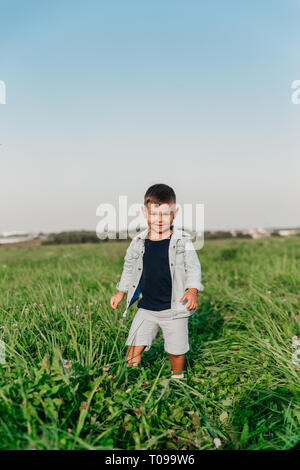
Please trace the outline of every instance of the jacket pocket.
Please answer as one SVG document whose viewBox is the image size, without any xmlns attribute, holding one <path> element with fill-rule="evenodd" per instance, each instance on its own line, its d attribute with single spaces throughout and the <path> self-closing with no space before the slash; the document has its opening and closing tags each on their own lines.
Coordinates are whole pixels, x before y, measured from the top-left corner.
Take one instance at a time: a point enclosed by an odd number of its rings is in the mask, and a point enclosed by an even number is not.
<svg viewBox="0 0 300 470">
<path fill-rule="evenodd" d="M 184 253 L 185 249 L 185 246 L 183 241 L 182 240 L 178 240 L 176 247 L 176 254 Z"/>
<path fill-rule="evenodd" d="M 177 245 L 175 255 L 175 259 L 176 265 L 183 265 L 184 263 L 184 253 L 185 251 L 184 246 L 180 245 Z"/>
</svg>

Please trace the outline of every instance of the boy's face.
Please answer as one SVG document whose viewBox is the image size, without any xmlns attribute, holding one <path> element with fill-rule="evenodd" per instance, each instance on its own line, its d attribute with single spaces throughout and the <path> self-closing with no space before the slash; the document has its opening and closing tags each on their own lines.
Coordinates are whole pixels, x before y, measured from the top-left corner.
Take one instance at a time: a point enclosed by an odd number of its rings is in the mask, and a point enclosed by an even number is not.
<svg viewBox="0 0 300 470">
<path fill-rule="evenodd" d="M 144 215 L 147 219 L 148 226 L 150 227 L 151 231 L 161 234 L 169 230 L 173 222 L 174 218 L 178 211 L 178 207 L 176 210 L 175 207 L 176 205 L 173 203 L 164 203 L 160 205 L 152 203 L 148 203 L 147 208 L 143 205 L 142 207 Z"/>
</svg>

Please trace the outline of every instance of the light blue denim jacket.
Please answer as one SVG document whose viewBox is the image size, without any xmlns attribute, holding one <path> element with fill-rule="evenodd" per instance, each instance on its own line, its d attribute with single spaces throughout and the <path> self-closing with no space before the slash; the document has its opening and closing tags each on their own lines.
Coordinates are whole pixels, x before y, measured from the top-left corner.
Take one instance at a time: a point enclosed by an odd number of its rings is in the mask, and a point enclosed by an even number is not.
<svg viewBox="0 0 300 470">
<path fill-rule="evenodd" d="M 169 264 L 172 282 L 171 310 L 173 319 L 180 317 L 187 317 L 193 314 L 195 310 L 187 311 L 186 304 L 180 303 L 180 299 L 188 288 L 195 288 L 200 292 L 205 289 L 201 282 L 201 266 L 191 238 L 191 235 L 183 230 L 173 227 L 173 232 L 170 240 L 169 249 Z M 126 316 L 128 308 L 137 300 L 142 296 L 140 285 L 140 281 L 143 268 L 143 256 L 145 249 L 145 240 L 149 231 L 149 227 L 135 236 L 132 240 L 126 251 L 123 270 L 120 280 L 116 285 L 117 290 L 127 293 L 126 309 L 123 314 L 123 318 Z"/>
</svg>

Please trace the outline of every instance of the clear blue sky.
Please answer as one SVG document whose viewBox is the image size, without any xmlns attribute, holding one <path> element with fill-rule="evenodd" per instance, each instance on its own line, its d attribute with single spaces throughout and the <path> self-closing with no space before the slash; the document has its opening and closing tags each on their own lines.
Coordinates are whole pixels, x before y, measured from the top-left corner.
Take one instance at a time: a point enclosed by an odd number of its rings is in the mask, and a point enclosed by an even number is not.
<svg viewBox="0 0 300 470">
<path fill-rule="evenodd" d="M 138 0 L 0 0 L 0 79 L 7 84 L 7 103 L 0 106 L 0 232 L 12 230 L 55 231 L 77 229 L 95 229 L 97 224 L 96 209 L 100 203 L 117 203 L 119 195 L 128 195 L 128 203 L 142 203 L 145 190 L 156 182 L 169 184 L 177 193 L 178 203 L 205 203 L 205 229 L 220 229 L 279 226 L 300 226 L 299 213 L 300 190 L 299 186 L 300 106 L 291 104 L 291 82 L 300 78 L 300 55 L 299 0 L 220 0 L 216 1 Z"/>
</svg>

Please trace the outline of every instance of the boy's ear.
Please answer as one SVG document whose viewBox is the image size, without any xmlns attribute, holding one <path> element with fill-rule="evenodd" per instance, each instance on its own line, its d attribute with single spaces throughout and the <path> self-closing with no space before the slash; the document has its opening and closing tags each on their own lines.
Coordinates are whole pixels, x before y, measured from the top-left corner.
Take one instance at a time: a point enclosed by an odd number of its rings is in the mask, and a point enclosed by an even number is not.
<svg viewBox="0 0 300 470">
<path fill-rule="evenodd" d="M 144 217 L 147 219 L 147 210 L 145 206 L 143 204 L 141 207 Z"/>
<path fill-rule="evenodd" d="M 177 207 L 177 209 L 175 204 L 173 207 L 172 205 L 172 209 L 174 214 L 174 218 L 175 218 L 179 210 L 179 207 Z"/>
</svg>

